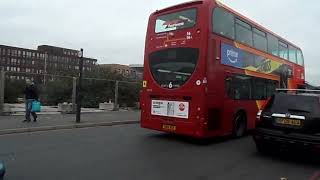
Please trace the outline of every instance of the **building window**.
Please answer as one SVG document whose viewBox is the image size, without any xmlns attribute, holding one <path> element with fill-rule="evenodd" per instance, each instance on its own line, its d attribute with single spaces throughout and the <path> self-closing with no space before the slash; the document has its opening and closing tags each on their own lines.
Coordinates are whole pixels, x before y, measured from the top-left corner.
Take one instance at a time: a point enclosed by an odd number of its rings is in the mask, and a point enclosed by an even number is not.
<svg viewBox="0 0 320 180">
<path fill-rule="evenodd" d="M 16 56 L 17 54 L 17 50 L 12 50 L 11 54 L 12 52 L 12 56 Z"/>
<path fill-rule="evenodd" d="M 235 35 L 234 22 L 234 18 L 233 14 L 230 13 L 225 11 L 224 9 L 218 7 L 214 9 L 212 21 L 213 29 L 214 32 L 232 39 L 234 39 Z"/>
<path fill-rule="evenodd" d="M 236 20 L 236 40 L 242 43 L 248 44 L 248 45 L 252 46 L 253 42 L 252 29 L 250 25 L 241 20 L 237 19 Z"/>
</svg>

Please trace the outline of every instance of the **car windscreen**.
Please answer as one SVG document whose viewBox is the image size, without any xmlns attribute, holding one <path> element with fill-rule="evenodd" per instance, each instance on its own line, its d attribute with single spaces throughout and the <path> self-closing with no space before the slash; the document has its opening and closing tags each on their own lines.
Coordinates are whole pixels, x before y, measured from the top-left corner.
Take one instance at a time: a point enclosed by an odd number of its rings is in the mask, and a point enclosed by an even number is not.
<svg viewBox="0 0 320 180">
<path fill-rule="evenodd" d="M 183 85 L 191 76 L 195 70 L 198 61 L 199 55 L 199 49 L 193 48 L 172 48 L 154 52 L 150 54 L 149 59 L 149 63 L 151 72 L 154 79 L 161 87 L 166 88 L 172 89 L 177 88 Z"/>
<path fill-rule="evenodd" d="M 283 93 L 278 93 L 280 94 L 275 94 L 270 100 L 265 109 L 265 110 L 273 112 L 282 113 L 289 113 L 287 112 L 294 113 L 314 113 L 319 111 L 319 97 L 315 96 L 296 95 L 292 95 Z"/>
<path fill-rule="evenodd" d="M 190 9 L 177 12 L 164 15 L 158 16 L 156 20 L 155 31 L 157 33 L 167 32 L 170 31 L 187 28 L 193 27 L 196 23 L 197 13 L 197 9 L 195 8 L 191 9 Z"/>
</svg>

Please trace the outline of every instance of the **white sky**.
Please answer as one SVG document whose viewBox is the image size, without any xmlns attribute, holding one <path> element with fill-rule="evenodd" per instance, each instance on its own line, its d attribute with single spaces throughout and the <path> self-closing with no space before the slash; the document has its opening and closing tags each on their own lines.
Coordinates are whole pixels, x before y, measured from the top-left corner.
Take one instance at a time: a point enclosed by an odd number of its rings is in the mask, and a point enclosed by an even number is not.
<svg viewBox="0 0 320 180">
<path fill-rule="evenodd" d="M 97 58 L 100 63 L 143 64 L 144 43 L 148 17 L 153 11 L 179 3 L 187 1 L 188 0 L 140 0 L 136 1 L 128 0 L 115 1 L 105 0 L 14 0 L 0 0 L 0 32 L 1 36 L 0 40 L 0 44 L 36 49 L 36 45 L 45 44 L 59 46 L 75 49 L 85 48 L 85 56 Z M 241 0 L 224 0 L 224 3 L 241 13 L 254 20 L 299 46 L 304 50 L 307 76 L 307 80 L 317 85 L 320 85 L 320 75 L 318 59 L 320 56 L 318 53 L 318 44 L 320 41 L 319 30 L 320 8 L 320 1 L 312 0 L 306 2 L 298 0 L 273 0 L 263 1 Z"/>
</svg>

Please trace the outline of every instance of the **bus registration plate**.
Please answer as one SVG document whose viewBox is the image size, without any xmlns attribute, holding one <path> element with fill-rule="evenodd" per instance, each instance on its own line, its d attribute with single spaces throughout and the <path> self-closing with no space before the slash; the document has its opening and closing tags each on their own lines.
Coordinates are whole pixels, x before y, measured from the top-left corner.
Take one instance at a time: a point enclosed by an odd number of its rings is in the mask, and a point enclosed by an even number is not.
<svg viewBox="0 0 320 180">
<path fill-rule="evenodd" d="M 176 126 L 172 125 L 163 124 L 162 127 L 163 130 L 170 131 L 176 131 Z"/>
</svg>

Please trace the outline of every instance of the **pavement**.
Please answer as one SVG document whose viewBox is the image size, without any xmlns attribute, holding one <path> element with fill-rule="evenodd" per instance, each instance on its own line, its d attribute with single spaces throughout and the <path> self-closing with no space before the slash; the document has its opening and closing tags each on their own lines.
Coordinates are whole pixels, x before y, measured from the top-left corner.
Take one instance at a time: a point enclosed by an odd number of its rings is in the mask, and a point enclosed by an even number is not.
<svg viewBox="0 0 320 180">
<path fill-rule="evenodd" d="M 6 180 L 91 180 L 167 180 L 229 180 L 279 180 L 283 178 L 290 180 L 317 180 L 312 176 L 316 176 L 320 169 L 319 163 L 304 158 L 304 154 L 300 152 L 295 156 L 286 158 L 270 155 L 258 154 L 250 136 L 239 139 L 214 139 L 206 144 L 199 144 L 188 138 L 142 129 L 137 125 L 119 125 L 117 126 L 90 128 L 8 135 L 0 136 L 1 147 L 0 152 L 0 160 L 4 161 L 7 169 Z M 297 156 L 306 160 L 296 160 Z"/>
<path fill-rule="evenodd" d="M 25 119 L 24 116 L 0 116 L 0 135 L 6 134 L 19 133 L 31 132 L 64 129 L 82 128 L 100 126 L 109 126 L 113 125 L 122 124 L 139 123 L 140 117 L 140 111 L 112 111 L 108 112 L 85 113 L 81 114 L 81 123 L 76 123 L 76 118 L 75 114 L 48 114 L 38 115 L 37 122 L 33 122 L 25 123 L 21 122 Z"/>
<path fill-rule="evenodd" d="M 11 104 L 8 103 L 4 104 L 4 112 L 11 115 L 24 115 L 25 111 L 25 104 L 23 103 L 15 104 Z M 39 114 L 47 115 L 50 114 L 60 114 L 60 112 L 58 112 L 58 106 L 41 106 L 41 111 Z M 93 112 L 91 113 L 98 112 L 105 112 L 107 111 L 96 109 L 98 108 L 81 108 L 81 111 L 85 113 L 88 113 Z"/>
</svg>

